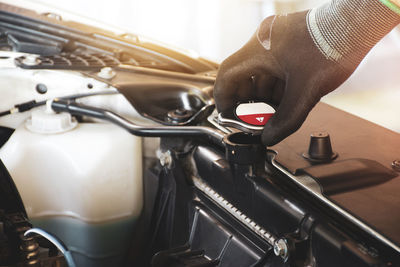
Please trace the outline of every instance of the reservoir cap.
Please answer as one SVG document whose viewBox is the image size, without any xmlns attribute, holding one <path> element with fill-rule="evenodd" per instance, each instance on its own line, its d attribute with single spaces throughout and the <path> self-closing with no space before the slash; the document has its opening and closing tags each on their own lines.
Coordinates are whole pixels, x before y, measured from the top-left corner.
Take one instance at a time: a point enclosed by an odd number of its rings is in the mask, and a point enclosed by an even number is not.
<svg viewBox="0 0 400 267">
<path fill-rule="evenodd" d="M 73 129 L 77 126 L 77 121 L 68 113 L 56 113 L 52 110 L 51 105 L 52 101 L 48 100 L 46 103 L 46 107 L 36 110 L 32 112 L 31 117 L 25 123 L 26 128 L 32 132 L 36 133 L 45 134 L 54 134 L 66 132 Z"/>
</svg>

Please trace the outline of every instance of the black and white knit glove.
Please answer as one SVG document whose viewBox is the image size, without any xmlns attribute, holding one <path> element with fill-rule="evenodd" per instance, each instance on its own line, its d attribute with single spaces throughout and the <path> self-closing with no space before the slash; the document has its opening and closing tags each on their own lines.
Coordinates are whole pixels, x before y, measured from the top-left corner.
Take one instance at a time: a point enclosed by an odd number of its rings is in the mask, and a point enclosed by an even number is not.
<svg viewBox="0 0 400 267">
<path fill-rule="evenodd" d="M 297 130 L 302 124 L 311 110 L 321 97 L 334 90 L 351 75 L 365 56 L 373 46 L 396 26 L 400 23 L 400 18 L 394 5 L 389 7 L 378 0 L 334 0 L 328 4 L 308 11 L 279 16 L 268 17 L 260 25 L 255 35 L 238 51 L 223 62 L 220 67 L 214 89 L 214 93 L 217 109 L 224 114 L 231 114 L 234 107 L 238 102 L 247 101 L 265 101 L 278 107 L 276 113 L 267 123 L 262 134 L 262 139 L 265 145 L 274 145 Z"/>
</svg>

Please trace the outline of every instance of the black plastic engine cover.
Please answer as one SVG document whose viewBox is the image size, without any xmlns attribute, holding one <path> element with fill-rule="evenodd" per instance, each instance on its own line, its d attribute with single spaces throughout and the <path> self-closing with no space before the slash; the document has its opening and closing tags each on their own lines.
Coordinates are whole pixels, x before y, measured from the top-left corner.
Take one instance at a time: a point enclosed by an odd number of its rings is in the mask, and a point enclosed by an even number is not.
<svg viewBox="0 0 400 267">
<path fill-rule="evenodd" d="M 302 127 L 294 134 L 282 142 L 271 148 L 277 152 L 276 161 L 293 173 L 308 173 L 318 181 L 325 196 L 369 225 L 399 245 L 400 241 L 400 214 L 398 210 L 400 206 L 400 173 L 394 171 L 391 167 L 392 162 L 400 157 L 400 135 L 387 129 L 320 102 L 312 112 Z M 325 131 L 329 132 L 334 150 L 340 155 L 333 162 L 324 164 L 315 164 L 305 159 L 302 154 L 307 148 L 310 134 L 317 131 Z"/>
<path fill-rule="evenodd" d="M 317 266 L 400 266 L 400 259 L 398 251 L 385 245 L 379 238 L 355 225 L 340 213 L 328 207 L 324 203 L 296 185 L 283 173 L 268 164 L 268 174 L 262 171 L 254 171 L 255 166 L 247 165 L 239 165 L 228 161 L 223 151 L 218 148 L 200 144 L 195 150 L 193 156 L 198 172 L 198 176 L 220 195 L 254 222 L 269 231 L 278 238 L 288 239 L 291 257 L 287 263 L 277 261 L 273 253 L 269 255 L 269 260 L 274 259 L 274 263 L 262 258 L 258 262 L 259 266 L 281 266 L 287 264 L 294 266 L 303 266 L 309 264 Z M 400 220 L 396 211 L 400 201 L 397 195 L 399 182 L 398 173 L 391 169 L 390 164 L 396 157 L 396 150 L 391 145 L 396 144 L 400 147 L 399 135 L 369 122 L 324 104 L 319 104 L 313 111 L 304 126 L 295 134 L 272 148 L 277 153 L 276 161 L 295 175 L 308 174 L 318 182 L 325 197 L 343 208 L 390 240 L 397 242 L 400 232 L 398 227 Z M 330 163 L 318 164 L 306 160 L 302 155 L 307 149 L 310 133 L 321 130 L 328 131 L 331 136 L 334 149 L 340 156 Z M 217 202 L 213 209 L 223 213 L 223 208 Z M 208 197 L 199 191 L 198 196 L 201 200 Z M 265 241 L 264 249 L 267 254 L 269 244 Z M 232 218 L 227 222 L 234 225 L 236 219 Z M 207 203 L 212 206 L 213 200 Z M 381 147 L 371 146 L 372 143 Z"/>
</svg>

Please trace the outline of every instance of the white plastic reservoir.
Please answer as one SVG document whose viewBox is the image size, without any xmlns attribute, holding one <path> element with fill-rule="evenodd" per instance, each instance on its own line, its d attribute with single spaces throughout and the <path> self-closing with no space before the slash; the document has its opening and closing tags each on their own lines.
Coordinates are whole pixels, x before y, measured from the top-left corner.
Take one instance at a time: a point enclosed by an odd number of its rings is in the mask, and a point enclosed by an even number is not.
<svg viewBox="0 0 400 267">
<path fill-rule="evenodd" d="M 130 134 L 116 126 L 104 123 L 78 123 L 63 116 L 58 119 L 60 123 L 57 126 L 57 118 L 38 112 L 38 117 L 17 128 L 6 144 L 0 149 L 0 156 L 15 182 L 24 204 L 29 218 L 36 227 L 42 228 L 58 236 L 72 252 L 78 266 L 118 266 L 131 242 L 136 220 L 140 214 L 143 203 L 141 139 Z"/>
</svg>

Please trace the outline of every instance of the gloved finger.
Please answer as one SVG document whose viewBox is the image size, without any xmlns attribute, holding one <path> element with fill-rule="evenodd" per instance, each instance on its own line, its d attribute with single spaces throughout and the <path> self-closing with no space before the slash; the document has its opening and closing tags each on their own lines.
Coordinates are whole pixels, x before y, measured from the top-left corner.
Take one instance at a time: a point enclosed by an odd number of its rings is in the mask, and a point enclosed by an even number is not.
<svg viewBox="0 0 400 267">
<path fill-rule="evenodd" d="M 235 80 L 230 79 L 227 75 L 220 75 L 217 79 L 214 86 L 214 97 L 216 105 L 217 110 L 220 112 L 225 112 L 233 107 L 237 101 L 237 92 L 239 89 L 239 83 Z"/>
<path fill-rule="evenodd" d="M 219 70 L 216 81 L 214 87 L 214 97 L 216 105 L 218 111 L 223 113 L 233 109 L 240 97 L 247 97 L 250 92 L 251 94 L 251 84 L 250 79 L 251 75 L 247 69 L 237 65 L 232 66 L 224 61 Z"/>
<path fill-rule="evenodd" d="M 253 75 L 245 77 L 244 74 L 240 81 L 234 83 L 236 84 L 230 83 L 231 87 L 226 94 L 219 95 L 218 93 L 220 88 L 217 84 L 214 88 L 214 96 L 219 98 L 216 99 L 217 107 L 218 111 L 222 112 L 222 114 L 229 117 L 237 103 L 241 102 L 254 101 L 261 101 L 271 103 L 273 92 L 273 87 L 276 82 L 275 78 L 269 75 Z"/>
<path fill-rule="evenodd" d="M 274 86 L 271 91 L 271 98 L 270 103 L 277 107 L 281 103 L 285 90 L 285 81 L 278 78 Z"/>
<path fill-rule="evenodd" d="M 278 80 L 274 77 L 268 74 L 263 74 L 261 75 L 255 76 L 254 89 L 254 94 L 256 98 L 252 100 L 255 100 L 268 102 L 272 102 L 273 88 L 275 87 Z"/>
<path fill-rule="evenodd" d="M 238 89 L 236 95 L 238 101 L 243 102 L 256 99 L 255 98 L 254 81 L 253 75 L 249 77 L 244 78 L 239 82 L 238 87 Z"/>
<path fill-rule="evenodd" d="M 269 120 L 264 128 L 262 135 L 262 141 L 266 146 L 271 146 L 276 144 L 291 134 L 298 130 L 305 120 L 308 114 L 319 100 L 319 96 L 311 94 L 314 90 L 308 90 L 307 86 L 309 86 L 306 82 L 300 83 L 298 82 L 288 81 L 284 94 L 277 110 L 273 117 Z M 306 90 L 302 90 L 302 88 L 307 88 Z"/>
<path fill-rule="evenodd" d="M 257 77 L 265 72 L 264 68 L 266 64 L 264 59 L 266 51 L 265 51 L 254 37 L 239 50 L 222 62 L 219 69 L 214 88 L 214 95 L 216 106 L 219 112 L 223 112 L 233 108 L 236 102 L 232 102 L 237 94 L 240 88 L 253 89 L 243 85 L 240 83 L 248 81 L 253 77 Z M 243 94 L 241 90 L 240 94 Z"/>
</svg>

